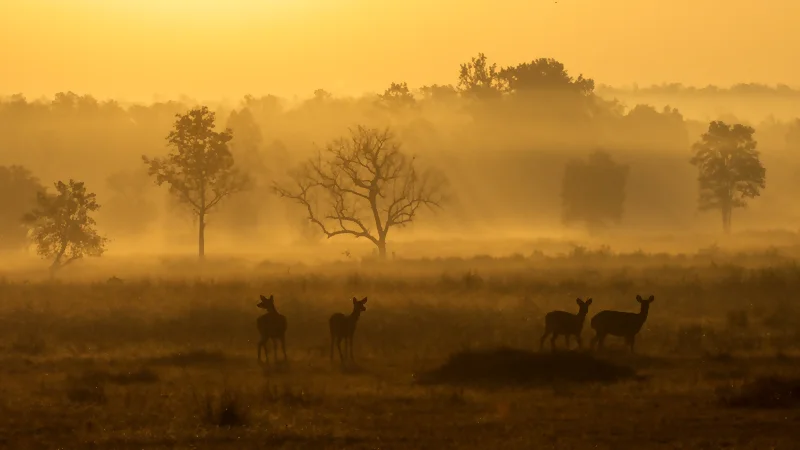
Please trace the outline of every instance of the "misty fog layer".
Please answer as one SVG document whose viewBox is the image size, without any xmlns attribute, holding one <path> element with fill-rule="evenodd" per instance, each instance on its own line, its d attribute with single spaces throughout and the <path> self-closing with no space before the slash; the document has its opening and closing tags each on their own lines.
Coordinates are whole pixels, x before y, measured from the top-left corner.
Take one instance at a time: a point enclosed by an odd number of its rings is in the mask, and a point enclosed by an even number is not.
<svg viewBox="0 0 800 450">
<path fill-rule="evenodd" d="M 274 96 L 247 96 L 238 102 L 208 105 L 216 116 L 216 130 L 232 129 L 230 148 L 237 163 L 254 181 L 252 189 L 225 200 L 207 219 L 208 252 L 231 254 L 296 251 L 302 249 L 313 254 L 322 243 L 337 254 L 357 249 L 362 255 L 371 251 L 369 244 L 345 235 L 326 239 L 307 218 L 303 207 L 276 197 L 271 186 L 286 181 L 299 164 L 357 125 L 391 130 L 396 142 L 424 168 L 440 170 L 449 182 L 450 199 L 441 209 L 422 211 L 412 224 L 392 232 L 389 251 L 407 255 L 447 253 L 458 246 L 457 240 L 588 239 L 618 248 L 654 248 L 653 236 L 671 236 L 659 249 L 710 245 L 708 240 L 689 237 L 720 232 L 719 212 L 698 212 L 698 169 L 690 164 L 691 147 L 708 128 L 710 119 L 751 125 L 766 173 L 766 188 L 744 208 L 734 210 L 733 231 L 795 229 L 798 219 L 796 176 L 800 163 L 798 92 L 784 86 L 739 85 L 732 88 L 687 88 L 676 84 L 629 91 L 596 84 L 588 75 L 574 74 L 554 59 L 494 69 L 490 58 L 481 55 L 453 71 L 453 84 L 410 87 L 404 83 L 392 83 L 383 93 L 341 98 L 319 89 L 309 98 L 293 102 Z M 99 231 L 111 239 L 109 249 L 114 253 L 192 253 L 197 241 L 197 223 L 166 189 L 156 187 L 140 157 L 166 155 L 166 138 L 177 117 L 199 104 L 189 98 L 141 105 L 97 100 L 90 95 L 62 92 L 49 99 L 32 100 L 18 94 L 0 100 L 0 166 L 23 166 L 47 188 L 58 180 L 82 180 L 101 206 L 96 215 Z M 627 166 L 618 222 L 596 230 L 564 220 L 563 182 L 568 163 L 585 160 L 599 150 L 610 156 L 614 165 Z M 514 244 L 493 247 L 491 252 L 513 253 Z M 435 251 L 424 243 L 433 238 L 441 242 Z M 481 70 L 492 80 L 481 79 Z"/>
</svg>

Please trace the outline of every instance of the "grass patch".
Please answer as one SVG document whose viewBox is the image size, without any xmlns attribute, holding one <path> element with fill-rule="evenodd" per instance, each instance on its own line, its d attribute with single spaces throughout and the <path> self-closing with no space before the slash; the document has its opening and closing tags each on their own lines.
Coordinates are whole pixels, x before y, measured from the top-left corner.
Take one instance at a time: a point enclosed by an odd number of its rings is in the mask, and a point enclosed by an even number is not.
<svg viewBox="0 0 800 450">
<path fill-rule="evenodd" d="M 88 371 L 81 375 L 80 379 L 85 382 L 92 384 L 100 384 L 107 383 L 120 385 L 143 384 L 157 383 L 160 379 L 159 375 L 150 369 L 142 368 L 137 370 L 131 371 L 111 372 L 104 370 L 96 370 Z"/>
<path fill-rule="evenodd" d="M 105 383 L 91 380 L 81 377 L 68 377 L 66 380 L 66 395 L 68 400 L 73 403 L 84 404 L 102 405 L 106 404 L 108 400 L 105 388 Z"/>
<path fill-rule="evenodd" d="M 524 385 L 548 383 L 556 381 L 577 382 L 612 382 L 635 376 L 635 369 L 595 358 L 589 354 L 572 352 L 537 353 L 509 348 L 498 349 L 477 351 L 465 351 L 452 355 L 444 365 L 437 369 L 423 374 L 419 379 L 420 384 L 465 384 Z"/>
<path fill-rule="evenodd" d="M 220 351 L 196 350 L 191 351 L 177 352 L 167 355 L 154 357 L 147 360 L 147 364 L 167 366 L 177 366 L 181 367 L 221 363 L 225 362 L 229 359 L 225 354 Z"/>
</svg>

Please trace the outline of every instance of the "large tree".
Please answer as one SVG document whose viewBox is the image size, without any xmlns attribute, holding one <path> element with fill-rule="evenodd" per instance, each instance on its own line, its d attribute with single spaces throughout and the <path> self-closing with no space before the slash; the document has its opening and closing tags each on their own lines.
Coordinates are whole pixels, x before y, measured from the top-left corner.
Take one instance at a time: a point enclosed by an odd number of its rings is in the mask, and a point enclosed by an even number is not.
<svg viewBox="0 0 800 450">
<path fill-rule="evenodd" d="M 602 230 L 612 222 L 617 224 L 621 221 L 624 210 L 625 190 L 629 172 L 629 167 L 615 162 L 607 152 L 597 151 L 589 156 L 588 160 L 575 159 L 570 161 L 565 168 L 562 185 L 562 219 L 566 225 L 573 222 L 584 222 L 591 232 Z"/>
<path fill-rule="evenodd" d="M 101 207 L 96 201 L 96 195 L 87 191 L 84 183 L 70 179 L 68 183 L 60 181 L 55 183 L 56 192 L 54 195 L 40 192 L 37 199 L 37 206 L 29 213 L 25 215 L 24 220 L 30 227 L 31 237 L 37 248 L 37 253 L 44 258 L 53 258 L 50 270 L 52 276 L 60 269 L 86 256 L 101 256 L 104 252 L 107 239 L 99 235 L 95 229 L 96 222 L 91 215 Z"/>
<path fill-rule="evenodd" d="M 414 107 L 416 103 L 414 96 L 409 89 L 406 82 L 398 83 L 392 82 L 389 87 L 385 90 L 383 94 L 379 95 L 379 104 L 390 110 L 399 111 Z"/>
<path fill-rule="evenodd" d="M 36 177 L 25 167 L 14 165 L 10 166 L 0 166 L 0 250 L 22 249 L 27 243 L 27 231 L 22 220 L 24 215 L 32 209 L 36 204 L 38 194 L 44 192 L 44 188 Z"/>
<path fill-rule="evenodd" d="M 529 62 L 503 68 L 499 71 L 497 75 L 507 87 L 507 90 L 513 93 L 523 93 L 533 91 L 546 91 L 562 93 L 572 92 L 585 96 L 591 95 L 594 90 L 594 80 L 586 78 L 581 74 L 576 78 L 571 77 L 562 63 L 552 58 L 539 58 Z"/>
<path fill-rule="evenodd" d="M 694 154 L 690 162 L 698 168 L 699 198 L 699 210 L 719 209 L 722 213 L 723 231 L 730 234 L 732 209 L 746 207 L 746 198 L 754 198 L 760 195 L 760 190 L 765 188 L 765 169 L 761 163 L 757 149 L 757 142 L 753 139 L 754 129 L 748 126 L 737 124 L 731 126 L 719 121 L 712 121 L 708 129 L 692 147 Z"/>
<path fill-rule="evenodd" d="M 332 142 L 315 158 L 310 159 L 292 174 L 292 183 L 288 186 L 275 183 L 274 187 L 277 194 L 284 198 L 291 199 L 306 208 L 308 220 L 317 225 L 328 238 L 339 235 L 349 235 L 370 240 L 377 248 L 380 257 L 385 259 L 387 236 L 391 228 L 406 226 L 415 220 L 420 207 L 440 207 L 444 199 L 446 182 L 440 173 L 432 169 L 421 171 L 415 167 L 415 159 L 405 154 L 389 129 L 381 130 L 360 126 L 350 130 L 349 136 L 340 138 Z"/>
<path fill-rule="evenodd" d="M 481 100 L 486 100 L 499 98 L 506 89 L 507 85 L 506 81 L 501 77 L 496 63 L 489 64 L 488 59 L 484 53 L 479 53 L 476 57 L 472 57 L 470 61 L 460 65 L 458 89 L 465 97 Z"/>
<path fill-rule="evenodd" d="M 234 158 L 228 147 L 233 135 L 230 129 L 219 132 L 215 131 L 215 114 L 204 106 L 190 110 L 185 114 L 177 114 L 173 130 L 167 135 L 167 142 L 172 151 L 164 158 L 150 158 L 142 156 L 143 161 L 148 167 L 148 173 L 154 177 L 157 185 L 168 184 L 171 193 L 198 218 L 198 253 L 201 260 L 205 254 L 205 231 L 207 215 L 224 199 L 247 188 L 249 183 L 249 177 L 234 166 Z"/>
</svg>

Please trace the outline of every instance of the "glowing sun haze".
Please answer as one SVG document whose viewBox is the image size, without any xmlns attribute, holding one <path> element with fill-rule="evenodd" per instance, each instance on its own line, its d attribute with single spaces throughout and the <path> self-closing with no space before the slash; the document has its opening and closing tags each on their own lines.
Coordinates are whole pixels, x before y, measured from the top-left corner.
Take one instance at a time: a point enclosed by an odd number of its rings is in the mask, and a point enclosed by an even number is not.
<svg viewBox="0 0 800 450">
<path fill-rule="evenodd" d="M 173 97 L 184 94 L 201 99 L 235 98 L 248 93 L 308 96 L 319 87 L 341 95 L 381 90 L 392 81 L 406 81 L 414 87 L 434 83 L 454 83 L 459 65 L 481 51 L 502 66 L 540 57 L 553 57 L 565 63 L 572 74 L 584 73 L 601 83 L 616 85 L 679 82 L 696 85 L 750 82 L 800 84 L 800 2 L 793 0 L 669 0 L 505 0 L 500 2 L 465 0 L 0 0 L 0 95 L 20 93 L 33 97 L 69 90 L 98 96 L 148 101 L 156 94 Z"/>
</svg>

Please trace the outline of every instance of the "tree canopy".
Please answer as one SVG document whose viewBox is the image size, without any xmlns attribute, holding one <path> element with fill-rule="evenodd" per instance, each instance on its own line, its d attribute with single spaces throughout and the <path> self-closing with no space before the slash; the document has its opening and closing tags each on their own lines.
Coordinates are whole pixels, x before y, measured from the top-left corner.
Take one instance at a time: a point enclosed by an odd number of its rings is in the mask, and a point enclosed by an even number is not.
<svg viewBox="0 0 800 450">
<path fill-rule="evenodd" d="M 629 172 L 629 167 L 615 162 L 607 152 L 597 151 L 590 155 L 586 161 L 579 159 L 573 159 L 565 167 L 562 186 L 562 218 L 565 224 L 579 221 L 583 222 L 593 231 L 598 231 L 608 226 L 610 222 L 619 223 L 622 218 L 624 210 L 625 190 Z"/>
<path fill-rule="evenodd" d="M 30 228 L 32 240 L 36 246 L 38 254 L 44 258 L 52 258 L 51 273 L 87 256 L 99 257 L 105 252 L 106 238 L 99 235 L 95 229 L 96 223 L 92 216 L 100 207 L 96 200 L 96 195 L 87 191 L 84 183 L 70 179 L 68 183 L 60 181 L 55 183 L 56 194 L 38 192 L 37 205 L 30 213 L 25 215 L 24 220 Z"/>
<path fill-rule="evenodd" d="M 694 154 L 690 162 L 698 168 L 698 181 L 700 190 L 698 206 L 700 210 L 720 209 L 722 215 L 723 229 L 728 234 L 731 230 L 731 217 L 733 209 L 746 207 L 748 198 L 754 198 L 760 195 L 760 191 L 765 188 L 765 180 L 766 170 L 762 164 L 757 149 L 757 143 L 753 138 L 754 128 L 740 124 L 728 125 L 720 121 L 712 121 L 708 129 L 692 147 Z"/>
<path fill-rule="evenodd" d="M 166 157 L 160 158 L 141 157 L 148 168 L 149 175 L 153 176 L 157 185 L 167 184 L 171 193 L 197 217 L 199 222 L 198 243 L 198 252 L 201 259 L 205 253 L 205 231 L 207 214 L 224 199 L 247 188 L 249 181 L 247 176 L 234 167 L 234 158 L 227 146 L 234 136 L 229 128 L 221 132 L 215 131 L 215 114 L 204 106 L 199 108 L 195 108 L 184 114 L 178 114 L 173 129 L 166 138 L 171 151 Z"/>
</svg>

